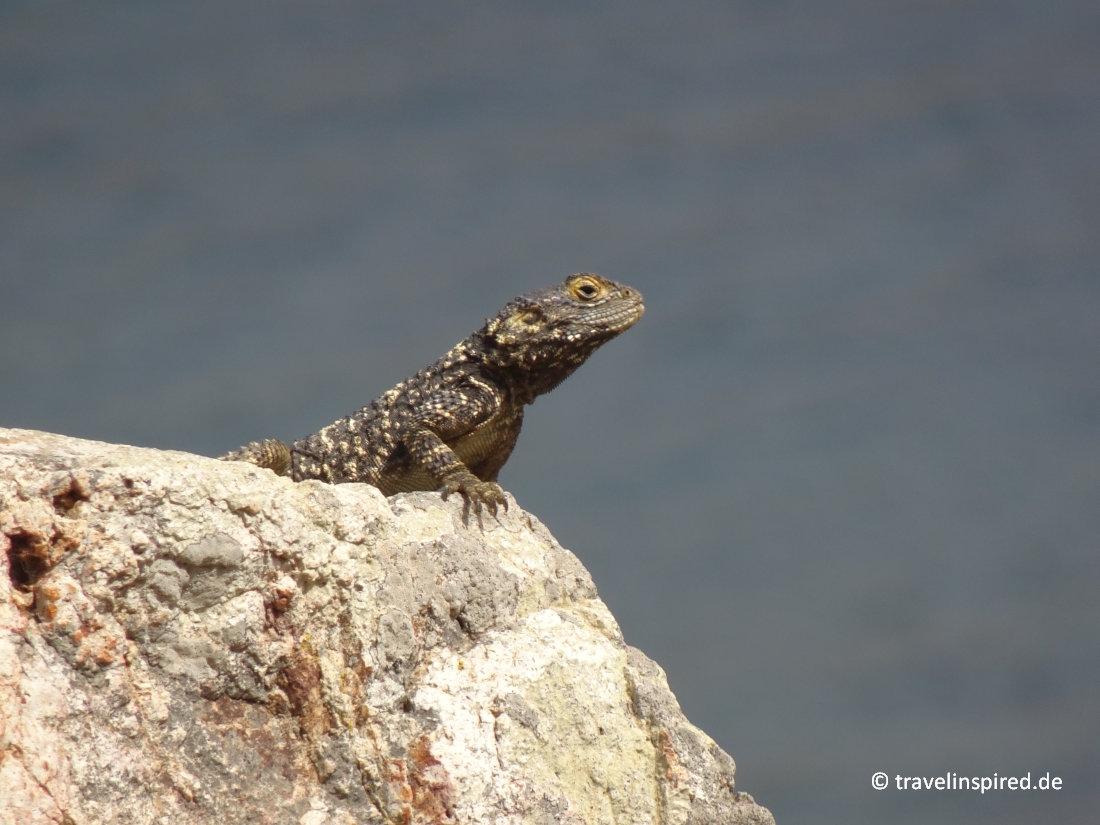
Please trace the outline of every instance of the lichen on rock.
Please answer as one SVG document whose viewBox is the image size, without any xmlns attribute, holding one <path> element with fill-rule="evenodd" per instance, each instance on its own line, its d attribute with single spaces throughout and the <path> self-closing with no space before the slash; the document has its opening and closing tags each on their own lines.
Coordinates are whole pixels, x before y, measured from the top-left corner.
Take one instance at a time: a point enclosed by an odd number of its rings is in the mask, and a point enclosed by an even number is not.
<svg viewBox="0 0 1100 825">
<path fill-rule="evenodd" d="M 541 823 L 774 823 L 769 812 L 733 789 L 734 761 L 684 718 L 659 667 L 627 644 L 581 563 L 511 499 L 509 511 L 467 526 L 459 503 L 428 492 L 385 497 L 370 486 L 291 482 L 249 465 L 21 430 L 0 430 L 0 822 L 36 823 Z"/>
</svg>

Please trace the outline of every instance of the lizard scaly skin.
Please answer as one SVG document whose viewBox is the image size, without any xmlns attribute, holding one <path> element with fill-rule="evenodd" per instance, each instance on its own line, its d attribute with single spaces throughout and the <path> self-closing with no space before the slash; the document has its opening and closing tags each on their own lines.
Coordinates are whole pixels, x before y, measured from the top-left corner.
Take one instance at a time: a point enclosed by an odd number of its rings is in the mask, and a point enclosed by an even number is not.
<svg viewBox="0 0 1100 825">
<path fill-rule="evenodd" d="M 644 312 L 643 297 L 637 290 L 589 273 L 578 273 L 556 286 L 540 289 L 513 299 L 493 318 L 438 359 L 358 411 L 290 445 L 274 439 L 255 442 L 222 457 L 227 460 L 245 460 L 297 480 L 318 479 L 331 483 L 367 482 L 388 495 L 404 491 L 441 489 L 444 497 L 457 491 L 478 514 L 484 505 L 495 514 L 498 505 L 508 506 L 496 476 L 512 451 L 521 428 L 525 406 L 558 385 L 602 345 L 636 323 Z"/>
</svg>

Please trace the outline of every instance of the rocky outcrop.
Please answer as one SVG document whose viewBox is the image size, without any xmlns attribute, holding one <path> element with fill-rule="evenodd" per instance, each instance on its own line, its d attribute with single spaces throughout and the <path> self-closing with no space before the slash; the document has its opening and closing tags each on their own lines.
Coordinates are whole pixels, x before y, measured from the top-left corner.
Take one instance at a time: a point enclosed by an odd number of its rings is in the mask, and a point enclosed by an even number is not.
<svg viewBox="0 0 1100 825">
<path fill-rule="evenodd" d="M 385 498 L 368 485 L 296 484 L 249 465 L 19 430 L 0 430 L 0 821 L 16 823 L 540 823 L 773 823 L 770 813 L 734 789 L 734 761 L 683 717 L 659 667 L 624 641 L 582 564 L 511 499 L 509 512 L 464 525 L 461 504 L 428 492 Z"/>
</svg>

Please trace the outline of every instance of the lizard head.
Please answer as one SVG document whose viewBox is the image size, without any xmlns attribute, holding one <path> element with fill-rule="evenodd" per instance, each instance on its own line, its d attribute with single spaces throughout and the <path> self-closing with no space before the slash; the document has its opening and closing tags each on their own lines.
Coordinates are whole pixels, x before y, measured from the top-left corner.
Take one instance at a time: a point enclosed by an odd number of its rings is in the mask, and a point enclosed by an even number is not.
<svg viewBox="0 0 1100 825">
<path fill-rule="evenodd" d="M 495 354 L 498 366 L 517 367 L 527 371 L 564 371 L 563 378 L 577 367 L 600 346 L 629 328 L 640 319 L 644 311 L 643 297 L 638 290 L 590 273 L 580 273 L 569 276 L 561 285 L 533 291 L 510 301 L 495 318 L 488 320 L 482 332 Z"/>
</svg>

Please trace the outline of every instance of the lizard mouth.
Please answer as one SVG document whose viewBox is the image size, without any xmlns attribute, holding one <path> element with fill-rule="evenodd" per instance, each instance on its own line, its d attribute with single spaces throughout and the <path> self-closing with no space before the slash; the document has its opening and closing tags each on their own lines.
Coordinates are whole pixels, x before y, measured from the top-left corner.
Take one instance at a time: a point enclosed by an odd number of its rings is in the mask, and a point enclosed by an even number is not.
<svg viewBox="0 0 1100 825">
<path fill-rule="evenodd" d="M 609 305 L 593 319 L 595 323 L 599 324 L 614 333 L 619 333 L 631 327 L 643 316 L 645 309 L 641 293 L 631 288 L 623 288 L 621 295 L 622 301 Z"/>
<path fill-rule="evenodd" d="M 623 331 L 634 325 L 643 316 L 645 309 L 644 304 L 639 302 L 627 311 L 625 319 L 622 324 L 618 327 L 618 331 Z"/>
</svg>

